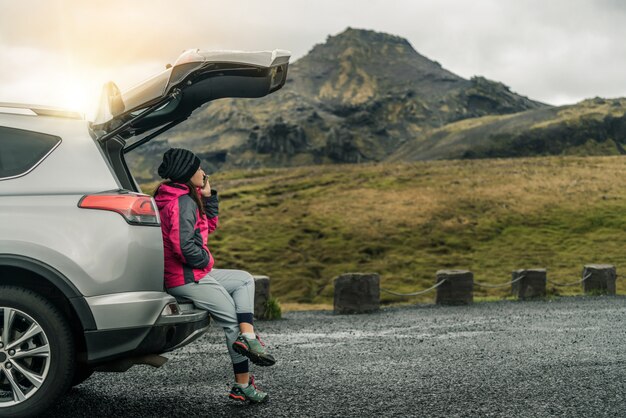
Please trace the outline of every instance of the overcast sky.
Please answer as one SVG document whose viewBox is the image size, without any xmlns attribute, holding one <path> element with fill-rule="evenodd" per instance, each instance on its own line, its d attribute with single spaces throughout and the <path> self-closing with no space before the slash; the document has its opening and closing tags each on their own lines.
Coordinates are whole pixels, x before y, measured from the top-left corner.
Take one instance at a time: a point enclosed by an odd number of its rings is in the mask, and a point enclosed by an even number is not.
<svg viewBox="0 0 626 418">
<path fill-rule="evenodd" d="M 340 33 L 348 26 L 387 32 L 407 38 L 417 51 L 464 78 L 479 75 L 504 83 L 517 93 L 555 105 L 571 103 L 594 96 L 611 97 L 626 96 L 626 1 L 608 0 L 289 0 L 240 1 L 184 0 L 166 1 L 0 0 L 0 102 L 23 102 L 75 107 L 82 111 L 98 97 L 102 83 L 112 79 L 123 90 L 162 70 L 165 64 L 173 62 L 182 50 L 190 48 L 255 50 L 280 48 L 292 51 L 294 60 L 306 54 L 314 44 L 324 42 L 327 35 Z"/>
</svg>

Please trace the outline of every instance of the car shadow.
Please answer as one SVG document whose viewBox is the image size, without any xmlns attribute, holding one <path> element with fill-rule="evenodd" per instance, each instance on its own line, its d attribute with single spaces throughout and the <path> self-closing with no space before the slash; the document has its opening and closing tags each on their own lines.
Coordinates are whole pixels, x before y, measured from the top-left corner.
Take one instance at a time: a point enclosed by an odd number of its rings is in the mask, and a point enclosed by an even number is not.
<svg viewBox="0 0 626 418">
<path fill-rule="evenodd" d="M 131 397 L 122 393 L 106 393 L 106 388 L 97 388 L 79 387 L 73 388 L 58 402 L 49 409 L 44 416 L 49 417 L 89 417 L 112 416 L 166 416 L 170 417 L 183 416 L 238 416 L 243 413 L 248 412 L 260 413 L 270 405 L 258 405 L 238 402 L 227 399 L 226 392 L 210 395 L 200 398 L 196 395 L 191 395 L 195 388 L 190 383 L 190 397 L 185 397 L 176 392 L 169 396 L 160 393 L 151 397 L 148 393 L 141 397 Z"/>
</svg>

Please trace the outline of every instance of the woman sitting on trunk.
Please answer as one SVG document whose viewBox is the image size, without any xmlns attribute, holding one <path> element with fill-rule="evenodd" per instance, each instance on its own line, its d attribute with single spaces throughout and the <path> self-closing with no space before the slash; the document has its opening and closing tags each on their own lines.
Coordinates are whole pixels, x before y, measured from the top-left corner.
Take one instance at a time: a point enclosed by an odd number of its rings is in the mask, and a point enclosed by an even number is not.
<svg viewBox="0 0 626 418">
<path fill-rule="evenodd" d="M 165 152 L 157 174 L 168 180 L 159 185 L 154 195 L 161 216 L 165 263 L 165 285 L 169 294 L 192 300 L 196 307 L 207 310 L 218 325 L 224 329 L 235 375 L 235 382 L 229 394 L 230 398 L 241 401 L 264 402 L 268 400 L 267 394 L 257 389 L 249 372 L 248 359 L 259 366 L 271 366 L 276 362 L 255 333 L 253 325 L 253 313 L 255 289 L 253 277 L 246 271 L 213 268 L 214 260 L 207 245 L 208 235 L 214 231 L 218 224 L 218 198 L 216 190 L 212 190 L 207 177 L 200 167 L 200 159 L 189 150 L 173 148 Z"/>
</svg>

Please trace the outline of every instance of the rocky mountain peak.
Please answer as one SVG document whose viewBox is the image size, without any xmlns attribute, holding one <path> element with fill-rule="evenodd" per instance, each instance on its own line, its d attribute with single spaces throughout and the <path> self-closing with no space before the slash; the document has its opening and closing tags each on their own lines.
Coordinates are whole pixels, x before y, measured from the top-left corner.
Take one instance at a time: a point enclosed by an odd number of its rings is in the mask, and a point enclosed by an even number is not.
<svg viewBox="0 0 626 418">
<path fill-rule="evenodd" d="M 430 132 L 453 122 L 488 115 L 509 114 L 546 106 L 514 93 L 503 84 L 478 77 L 467 80 L 445 69 L 438 63 L 418 53 L 404 37 L 369 30 L 348 28 L 313 47 L 307 55 L 290 65 L 287 83 L 281 91 L 261 99 L 216 101 L 195 113 L 189 121 L 171 131 L 172 145 L 187 147 L 201 153 L 207 168 L 234 167 L 279 166 L 343 162 L 382 161 L 397 152 L 406 143 L 422 143 Z"/>
<path fill-rule="evenodd" d="M 304 64 L 321 61 L 328 61 L 336 63 L 338 59 L 350 59 L 360 66 L 366 65 L 370 62 L 375 65 L 382 60 L 393 62 L 403 61 L 409 59 L 421 59 L 437 66 L 440 65 L 429 60 L 418 53 L 405 38 L 398 36 L 371 30 L 349 28 L 336 35 L 329 35 L 324 43 L 315 45 L 307 55 L 295 63 L 295 67 L 300 67 Z"/>
<path fill-rule="evenodd" d="M 388 44 L 394 44 L 406 46 L 410 46 L 410 43 L 405 38 L 398 36 L 381 32 L 377 32 L 372 30 L 360 29 L 348 27 L 342 32 L 334 36 L 328 36 L 326 41 L 328 44 L 341 43 L 353 44 L 360 43 L 373 44 L 371 43 Z"/>
<path fill-rule="evenodd" d="M 336 35 L 328 36 L 324 43 L 315 45 L 309 53 L 294 64 L 290 73 L 294 82 L 304 94 L 315 97 L 322 102 L 353 106 L 369 102 L 373 99 L 393 94 L 404 94 L 410 90 L 421 95 L 432 95 L 432 91 L 445 92 L 449 90 L 452 84 L 465 80 L 442 68 L 440 64 L 418 53 L 411 45 L 408 40 L 402 37 L 370 30 L 348 28 Z"/>
</svg>

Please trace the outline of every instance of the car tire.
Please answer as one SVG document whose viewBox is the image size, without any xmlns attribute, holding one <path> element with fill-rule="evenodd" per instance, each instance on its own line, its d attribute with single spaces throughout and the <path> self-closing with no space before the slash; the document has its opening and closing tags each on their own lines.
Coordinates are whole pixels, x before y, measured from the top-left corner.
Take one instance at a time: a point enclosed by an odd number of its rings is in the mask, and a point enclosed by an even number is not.
<svg viewBox="0 0 626 418">
<path fill-rule="evenodd" d="M 11 286 L 0 286 L 0 339 L 2 339 L 0 351 L 0 416 L 7 417 L 32 416 L 41 414 L 63 395 L 69 388 L 74 374 L 74 344 L 67 318 L 51 303 L 39 294 L 27 289 Z"/>
</svg>

